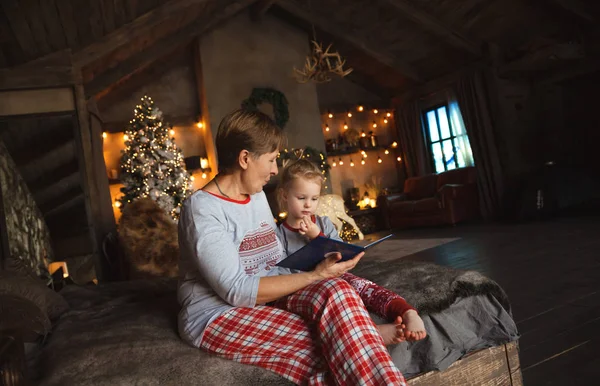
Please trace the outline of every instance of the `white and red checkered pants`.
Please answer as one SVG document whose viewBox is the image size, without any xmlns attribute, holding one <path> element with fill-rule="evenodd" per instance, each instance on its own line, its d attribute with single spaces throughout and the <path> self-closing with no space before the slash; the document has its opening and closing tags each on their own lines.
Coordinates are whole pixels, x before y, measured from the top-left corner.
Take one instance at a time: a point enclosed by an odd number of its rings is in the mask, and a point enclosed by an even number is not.
<svg viewBox="0 0 600 386">
<path fill-rule="evenodd" d="M 274 306 L 257 306 L 253 308 L 235 308 L 225 313 L 208 325 L 199 346 L 211 353 L 246 364 L 259 366 L 270 370 L 300 385 L 406 385 L 403 376 L 394 364 L 375 325 L 356 291 L 344 280 L 337 278 L 317 282 L 277 301 Z"/>
</svg>

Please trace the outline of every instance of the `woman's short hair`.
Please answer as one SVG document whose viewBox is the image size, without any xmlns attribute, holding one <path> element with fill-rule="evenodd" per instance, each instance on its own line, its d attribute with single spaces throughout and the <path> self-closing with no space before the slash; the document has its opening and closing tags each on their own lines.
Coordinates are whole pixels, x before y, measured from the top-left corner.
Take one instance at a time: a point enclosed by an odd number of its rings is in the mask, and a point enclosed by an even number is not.
<svg viewBox="0 0 600 386">
<path fill-rule="evenodd" d="M 219 125 L 215 141 L 218 159 L 219 171 L 223 173 L 227 173 L 233 171 L 238 164 L 238 158 L 241 151 L 246 150 L 254 157 L 258 157 L 264 154 L 273 152 L 279 149 L 285 145 L 285 136 L 282 131 L 269 116 L 258 111 L 251 111 L 242 109 L 238 109 L 226 115 L 221 121 Z"/>
</svg>

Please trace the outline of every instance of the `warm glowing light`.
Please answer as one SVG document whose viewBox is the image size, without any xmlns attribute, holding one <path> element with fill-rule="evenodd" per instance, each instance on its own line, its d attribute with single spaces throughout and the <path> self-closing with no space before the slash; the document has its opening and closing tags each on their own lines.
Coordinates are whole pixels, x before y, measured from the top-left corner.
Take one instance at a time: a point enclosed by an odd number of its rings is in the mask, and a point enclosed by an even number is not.
<svg viewBox="0 0 600 386">
<path fill-rule="evenodd" d="M 352 113 L 350 112 L 348 112 L 347 116 L 350 117 L 352 117 Z"/>
<path fill-rule="evenodd" d="M 403 159 L 399 156 L 397 158 L 398 163 L 399 162 Z"/>
<path fill-rule="evenodd" d="M 373 112 L 374 114 L 378 114 L 378 110 L 376 109 L 374 109 Z"/>
<path fill-rule="evenodd" d="M 326 132 L 329 132 L 330 129 L 328 124 L 326 124 L 325 129 Z"/>
<path fill-rule="evenodd" d="M 171 136 L 172 134 L 172 136 L 175 135 L 175 132 L 172 128 L 169 132 Z"/>
<path fill-rule="evenodd" d="M 201 157 L 200 160 L 200 165 L 201 169 L 207 169 L 209 167 L 208 163 L 208 159 L 203 157 Z"/>
<path fill-rule="evenodd" d="M 394 148 L 396 148 L 398 145 L 399 144 L 395 141 L 394 141 L 391 146 Z"/>
<path fill-rule="evenodd" d="M 195 178 L 192 174 L 190 177 L 191 182 L 192 181 L 196 180 L 195 179 Z"/>
<path fill-rule="evenodd" d="M 373 128 L 376 128 L 377 127 L 377 123 L 374 121 L 372 125 Z"/>
<path fill-rule="evenodd" d="M 48 272 L 52 275 L 58 270 L 62 268 L 63 272 L 63 278 L 67 278 L 69 275 L 68 269 L 67 267 L 67 263 L 63 261 L 59 261 L 57 262 L 51 262 L 48 266 Z"/>
<path fill-rule="evenodd" d="M 361 105 L 362 106 L 358 106 L 358 111 L 362 112 L 364 109 L 365 108 Z"/>
<path fill-rule="evenodd" d="M 386 124 L 388 123 L 388 122 L 387 118 L 382 121 Z"/>
<path fill-rule="evenodd" d="M 107 134 L 108 133 L 104 132 L 103 131 L 102 136 L 105 140 L 107 138 Z"/>
<path fill-rule="evenodd" d="M 197 122 L 196 126 L 201 129 L 202 128 L 204 127 L 203 123 L 201 122 Z"/>
<path fill-rule="evenodd" d="M 382 159 L 378 156 L 378 159 L 377 161 L 380 165 L 382 163 Z"/>
<path fill-rule="evenodd" d="M 115 201 L 114 205 L 116 208 L 120 208 L 121 206 L 121 202 L 119 201 Z"/>
<path fill-rule="evenodd" d="M 204 179 L 208 178 L 207 177 L 207 174 L 206 173 L 202 173 L 201 177 Z"/>
<path fill-rule="evenodd" d="M 361 160 L 361 165 L 365 165 L 366 162 L 364 158 Z"/>
<path fill-rule="evenodd" d="M 388 117 L 391 117 L 392 114 L 389 112 L 385 115 Z"/>
<path fill-rule="evenodd" d="M 287 217 L 287 212 L 280 212 L 279 215 L 280 219 L 281 217 L 282 219 Z"/>
<path fill-rule="evenodd" d="M 130 139 L 129 138 L 127 134 L 124 134 L 123 138 L 125 142 L 126 141 Z"/>
<path fill-rule="evenodd" d="M 334 161 L 332 165 L 332 167 L 336 167 L 337 165 L 338 164 Z"/>
<path fill-rule="evenodd" d="M 329 118 L 333 118 L 333 115 L 329 109 L 328 111 L 328 116 Z"/>
<path fill-rule="evenodd" d="M 344 123 L 343 127 L 346 131 L 348 129 L 348 125 L 345 123 Z"/>
<path fill-rule="evenodd" d="M 350 166 L 353 167 L 354 167 L 354 163 L 351 159 L 350 161 Z"/>
<path fill-rule="evenodd" d="M 340 157 L 339 162 L 340 167 L 342 164 L 343 166 L 343 161 Z"/>
<path fill-rule="evenodd" d="M 384 152 L 387 156 L 389 154 L 389 150 L 387 149 L 386 148 Z"/>
</svg>

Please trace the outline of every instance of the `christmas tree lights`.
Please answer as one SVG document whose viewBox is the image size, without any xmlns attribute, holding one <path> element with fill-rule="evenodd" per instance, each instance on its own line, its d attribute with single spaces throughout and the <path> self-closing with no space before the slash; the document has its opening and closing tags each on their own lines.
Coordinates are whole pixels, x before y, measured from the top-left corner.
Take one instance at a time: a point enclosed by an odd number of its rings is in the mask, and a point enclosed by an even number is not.
<svg viewBox="0 0 600 386">
<path fill-rule="evenodd" d="M 121 160 L 121 173 L 120 178 L 124 186 L 121 190 L 123 194 L 115 204 L 119 203 L 118 207 L 123 210 L 127 204 L 140 197 L 149 197 L 154 200 L 176 220 L 178 219 L 181 205 L 185 199 L 191 192 L 192 180 L 185 167 L 183 154 L 174 141 L 172 129 L 163 120 L 162 113 L 158 108 L 154 107 L 154 103 L 150 97 L 144 96 L 134 110 L 134 117 L 125 131 L 124 137 L 126 149 L 122 151 Z"/>
</svg>

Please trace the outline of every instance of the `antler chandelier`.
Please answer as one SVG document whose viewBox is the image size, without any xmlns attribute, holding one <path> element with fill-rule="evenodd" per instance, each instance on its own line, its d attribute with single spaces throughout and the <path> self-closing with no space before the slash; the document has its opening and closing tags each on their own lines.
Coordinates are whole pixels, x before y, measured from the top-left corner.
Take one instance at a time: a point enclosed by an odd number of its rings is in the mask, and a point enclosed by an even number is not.
<svg viewBox="0 0 600 386">
<path fill-rule="evenodd" d="M 331 74 L 339 75 L 341 77 L 345 77 L 353 71 L 352 67 L 344 70 L 345 60 L 341 58 L 340 54 L 336 52 L 330 52 L 331 43 L 324 51 L 322 45 L 315 40 L 312 40 L 313 50 L 306 58 L 304 67 L 300 70 L 294 68 L 294 76 L 299 83 L 305 83 L 312 81 L 319 83 L 323 83 L 331 81 Z"/>
</svg>

